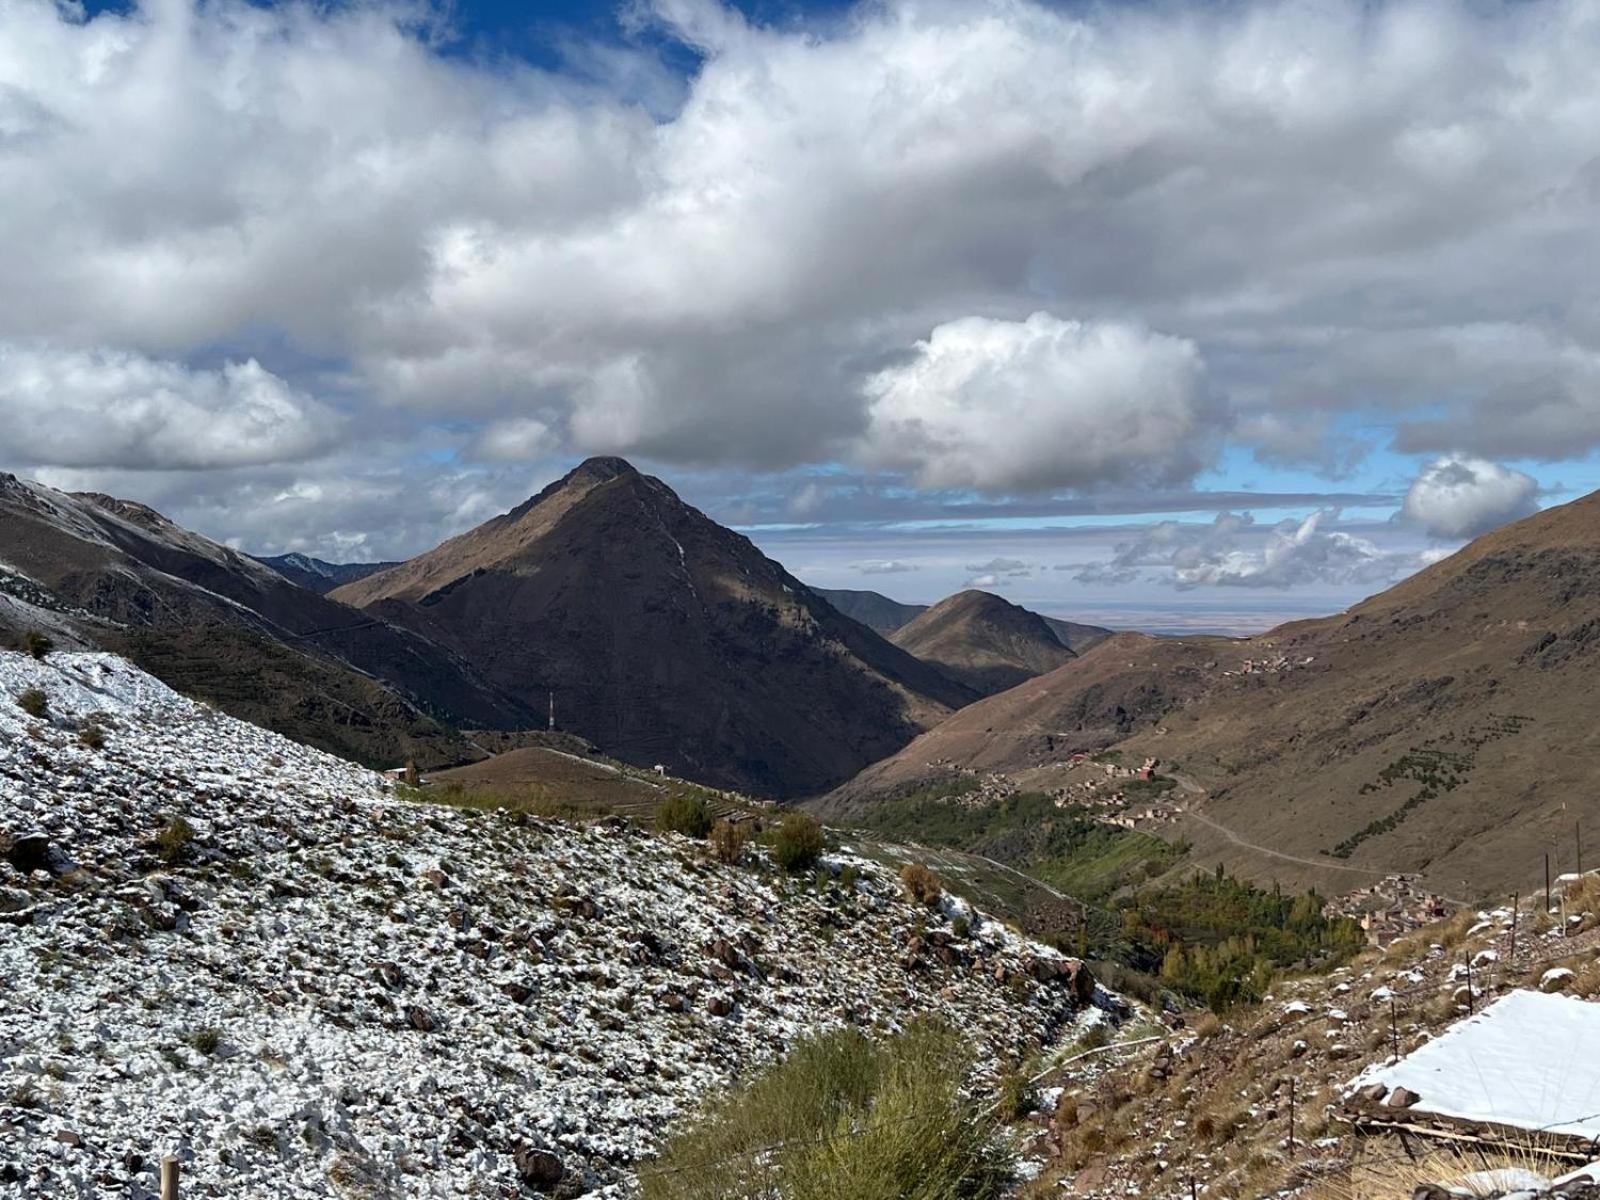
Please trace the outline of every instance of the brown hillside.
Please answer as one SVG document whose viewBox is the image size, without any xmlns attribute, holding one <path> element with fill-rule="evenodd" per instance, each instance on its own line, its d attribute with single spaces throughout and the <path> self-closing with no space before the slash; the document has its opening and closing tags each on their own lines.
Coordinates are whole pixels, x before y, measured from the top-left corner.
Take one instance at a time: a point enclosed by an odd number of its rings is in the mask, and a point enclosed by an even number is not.
<svg viewBox="0 0 1600 1200">
<path fill-rule="evenodd" d="M 448 645 L 473 664 L 490 684 L 537 706 L 554 690 L 559 725 L 588 738 L 609 755 L 641 765 L 664 762 L 675 774 L 777 796 L 805 795 L 835 785 L 972 699 L 972 693 L 833 609 L 749 542 L 680 501 L 668 487 L 618 459 L 592 459 L 518 508 L 401 565 L 336 590 L 332 595 Z"/>
<path fill-rule="evenodd" d="M 1578 822 L 1591 830 L 1590 866 L 1600 859 L 1600 734 L 1600 496 L 1591 496 L 1501 529 L 1343 615 L 1287 625 L 1251 639 L 1162 639 L 1140 654 L 1124 634 L 1038 680 L 974 705 L 839 790 L 834 800 L 855 803 L 885 789 L 954 768 L 1018 771 L 1054 760 L 1069 750 L 1114 744 L 1126 760 L 1156 755 L 1182 778 L 1185 813 L 1151 831 L 1191 839 L 1200 855 L 1262 880 L 1273 878 L 1342 891 L 1388 871 L 1418 871 L 1444 893 L 1464 898 L 1528 885 L 1542 878 L 1544 852 L 1552 850 L 1557 871 L 1575 866 Z"/>
<path fill-rule="evenodd" d="M 990 593 L 970 589 L 949 597 L 925 611 L 890 636 L 891 642 L 983 695 L 992 695 L 1053 669 L 1074 658 L 1074 653 L 1060 642 L 1043 618 Z"/>
<path fill-rule="evenodd" d="M 452 761 L 468 750 L 439 720 L 519 723 L 523 709 L 483 686 L 457 657 L 425 639 L 298 587 L 256 561 L 176 525 L 146 506 L 95 494 L 75 496 L 0 475 L 0 562 L 19 574 L 0 572 L 0 589 L 18 589 L 53 613 L 77 642 L 117 650 L 180 691 L 210 700 L 226 711 L 347 757 L 374 763 Z"/>
</svg>

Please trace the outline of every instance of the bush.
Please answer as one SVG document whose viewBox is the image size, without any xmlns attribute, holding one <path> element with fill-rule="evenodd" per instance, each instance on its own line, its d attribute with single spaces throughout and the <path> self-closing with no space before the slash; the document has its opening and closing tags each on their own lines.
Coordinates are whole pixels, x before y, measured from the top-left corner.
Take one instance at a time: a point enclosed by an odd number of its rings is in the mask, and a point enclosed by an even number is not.
<svg viewBox="0 0 1600 1200">
<path fill-rule="evenodd" d="M 106 742 L 105 734 L 98 725 L 88 724 L 79 731 L 78 738 L 80 744 L 89 749 L 98 751 L 104 749 Z"/>
<path fill-rule="evenodd" d="M 800 873 L 811 869 L 819 860 L 824 848 L 822 828 L 815 818 L 803 812 L 790 812 L 784 816 L 773 836 L 772 855 L 778 866 L 791 873 Z"/>
<path fill-rule="evenodd" d="M 910 863 L 901 868 L 899 876 L 908 896 L 915 902 L 931 907 L 936 906 L 942 895 L 942 887 L 938 876 L 924 864 Z"/>
<path fill-rule="evenodd" d="M 38 631 L 30 631 L 24 636 L 23 643 L 25 651 L 36 660 L 43 660 L 54 648 L 54 643 L 49 637 Z"/>
<path fill-rule="evenodd" d="M 719 862 L 730 865 L 735 865 L 742 861 L 748 834 L 743 826 L 726 819 L 716 821 L 708 837 L 714 855 Z"/>
<path fill-rule="evenodd" d="M 214 1027 L 202 1027 L 189 1034 L 185 1040 L 197 1051 L 209 1057 L 215 1054 L 221 1043 L 220 1031 Z"/>
<path fill-rule="evenodd" d="M 1007 1073 L 1001 1080 L 995 1105 L 995 1113 L 1003 1123 L 1014 1124 L 1038 1109 L 1040 1105 L 1040 1097 L 1037 1089 L 1023 1069 Z"/>
<path fill-rule="evenodd" d="M 183 817 L 178 816 L 171 819 L 157 836 L 156 845 L 158 855 L 168 864 L 174 864 L 182 860 L 196 835 L 195 830 Z"/>
<path fill-rule="evenodd" d="M 709 806 L 700 796 L 680 793 L 668 797 L 658 808 L 655 820 L 658 831 L 679 833 L 692 838 L 704 838 L 712 829 L 714 819 Z"/>
<path fill-rule="evenodd" d="M 49 714 L 49 704 L 47 694 L 38 688 L 30 688 L 25 690 L 17 696 L 16 702 L 20 708 L 30 716 L 40 719 L 46 719 Z"/>
<path fill-rule="evenodd" d="M 996 1142 L 994 1118 L 961 1092 L 971 1064 L 965 1037 L 943 1024 L 915 1021 L 897 1036 L 875 1043 L 853 1028 L 832 1031 L 798 1043 L 785 1060 L 722 1097 L 694 1124 L 669 1139 L 657 1161 L 640 1172 L 643 1200 L 838 1200 L 999 1200 L 1011 1178 L 1011 1163 Z"/>
</svg>

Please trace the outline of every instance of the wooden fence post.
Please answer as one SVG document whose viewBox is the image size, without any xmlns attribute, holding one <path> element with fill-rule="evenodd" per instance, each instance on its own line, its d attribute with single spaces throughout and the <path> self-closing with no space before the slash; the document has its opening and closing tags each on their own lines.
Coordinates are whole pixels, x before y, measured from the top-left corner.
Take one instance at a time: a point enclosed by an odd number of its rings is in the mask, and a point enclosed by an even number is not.
<svg viewBox="0 0 1600 1200">
<path fill-rule="evenodd" d="M 1389 1001 L 1391 1020 L 1391 1041 L 1394 1060 L 1397 1064 L 1400 1060 L 1400 1053 L 1397 1024 L 1396 1003 L 1392 994 Z"/>
<path fill-rule="evenodd" d="M 1513 899 L 1510 938 L 1510 946 L 1507 966 L 1514 970 L 1514 962 L 1516 951 L 1518 918 L 1520 897 L 1520 893 L 1514 893 Z"/>
<path fill-rule="evenodd" d="M 1289 1081 L 1288 1134 L 1288 1150 L 1292 1156 L 1295 1146 L 1295 1118 L 1296 1096 L 1296 1079 L 1291 1077 Z"/>
<path fill-rule="evenodd" d="M 160 1200 L 179 1200 L 180 1159 L 176 1156 L 168 1155 L 162 1158 L 160 1168 Z"/>
</svg>

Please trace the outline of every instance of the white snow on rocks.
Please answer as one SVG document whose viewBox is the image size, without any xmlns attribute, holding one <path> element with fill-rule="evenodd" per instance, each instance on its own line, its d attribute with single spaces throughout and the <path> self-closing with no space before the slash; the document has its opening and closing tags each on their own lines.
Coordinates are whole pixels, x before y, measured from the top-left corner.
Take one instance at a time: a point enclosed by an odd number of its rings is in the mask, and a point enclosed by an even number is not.
<svg viewBox="0 0 1600 1200">
<path fill-rule="evenodd" d="M 519 1196 L 558 1158 L 571 1194 L 626 1195 L 629 1165 L 657 1144 L 669 1122 L 736 1074 L 780 1053 L 805 1031 L 848 1021 L 886 1030 L 916 1013 L 939 1013 L 967 1031 L 988 1064 L 1075 1036 L 1083 993 L 1066 960 L 981 917 L 959 938 L 949 915 L 910 905 L 888 872 L 863 863 L 854 882 L 793 881 L 766 866 L 720 867 L 684 838 L 650 836 L 619 822 L 583 826 L 419 805 L 395 798 L 378 775 L 206 709 L 109 654 L 0 655 L 0 1195 L 149 1197 L 163 1152 L 185 1158 L 185 1197 Z M 15 699 L 30 688 L 47 694 L 45 717 L 28 716 Z"/>
</svg>

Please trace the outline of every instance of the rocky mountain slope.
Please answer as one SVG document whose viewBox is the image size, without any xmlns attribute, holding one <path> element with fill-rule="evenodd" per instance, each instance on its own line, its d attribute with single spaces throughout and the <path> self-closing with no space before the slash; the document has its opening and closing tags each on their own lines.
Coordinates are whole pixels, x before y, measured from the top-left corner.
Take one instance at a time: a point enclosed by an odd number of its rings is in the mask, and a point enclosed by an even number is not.
<svg viewBox="0 0 1600 1200">
<path fill-rule="evenodd" d="M 362 579 L 378 571 L 397 565 L 394 561 L 366 563 L 332 563 L 322 559 L 298 553 L 274 556 L 261 556 L 256 559 L 281 574 L 292 582 L 323 595 L 344 584 Z"/>
<path fill-rule="evenodd" d="M 1600 493 L 1507 526 L 1338 617 L 1292 623 L 1253 638 L 1112 639 L 1055 671 L 968 708 L 840 790 L 839 799 L 856 802 L 882 790 L 956 770 L 1020 771 L 1048 765 L 1077 750 L 1113 747 L 1126 763 L 1157 756 L 1182 778 L 1171 813 L 1150 824 L 1151 831 L 1190 840 L 1203 858 L 1250 876 L 1343 891 L 1388 872 L 1421 872 L 1437 890 L 1460 899 L 1525 886 L 1541 878 L 1546 851 L 1559 871 L 1576 865 L 1579 824 L 1600 831 L 1600 800 L 1591 783 L 1600 766 L 1600 676 L 1600 499 Z"/>
<path fill-rule="evenodd" d="M 865 590 L 812 588 L 814 592 L 826 600 L 842 613 L 887 637 L 919 615 L 927 609 L 927 605 L 901 603 L 875 591 Z"/>
<path fill-rule="evenodd" d="M 100 495 L 69 495 L 9 476 L 0 476 L 0 589 L 32 614 L 51 613 L 46 623 L 74 641 L 123 652 L 169 684 L 301 739 L 368 762 L 459 760 L 467 749 L 441 722 L 516 726 L 534 723 L 536 714 L 484 684 L 468 664 L 435 642 L 301 588 L 249 557 L 182 528 L 145 506 Z M 0 618 L 12 639 L 26 631 L 27 617 L 15 606 Z"/>
<path fill-rule="evenodd" d="M 874 591 L 862 590 L 813 588 L 816 592 L 841 612 L 888 637 L 928 610 L 928 605 L 901 603 Z M 1113 631 L 1102 627 L 1041 615 L 1041 619 L 1050 629 L 1059 643 L 1076 653 L 1080 653 L 1111 636 Z"/>
<path fill-rule="evenodd" d="M 970 1032 L 987 1067 L 1061 1041 L 1096 1019 L 1086 973 L 947 895 L 937 910 L 909 901 L 889 873 L 865 861 L 824 860 L 828 884 L 776 874 L 758 848 L 747 866 L 717 865 L 699 844 L 614 822 L 574 825 L 415 803 L 394 796 L 380 777 L 184 698 L 109 654 L 52 654 L 44 661 L 0 651 L 0 1050 L 0 1182 L 24 1195 L 148 1197 L 159 1155 L 176 1152 L 185 1161 L 185 1196 L 625 1195 L 629 1166 L 716 1086 L 783 1050 L 800 1032 L 845 1021 L 886 1028 L 914 1013 L 938 1013 Z"/>
<path fill-rule="evenodd" d="M 538 706 L 554 691 L 558 722 L 617 758 L 644 765 L 662 762 L 675 774 L 773 796 L 807 795 L 831 786 L 898 747 L 974 697 L 971 692 L 833 609 L 748 541 L 685 504 L 664 484 L 617 459 L 591 459 L 519 507 L 410 561 L 337 589 L 331 596 L 452 648 L 494 687 Z"/>
<path fill-rule="evenodd" d="M 1044 619 L 993 594 L 977 590 L 967 590 L 949 597 L 928 609 L 891 634 L 890 641 L 982 695 L 992 695 L 1064 664 L 1077 656 L 1059 641 Z"/>
</svg>

